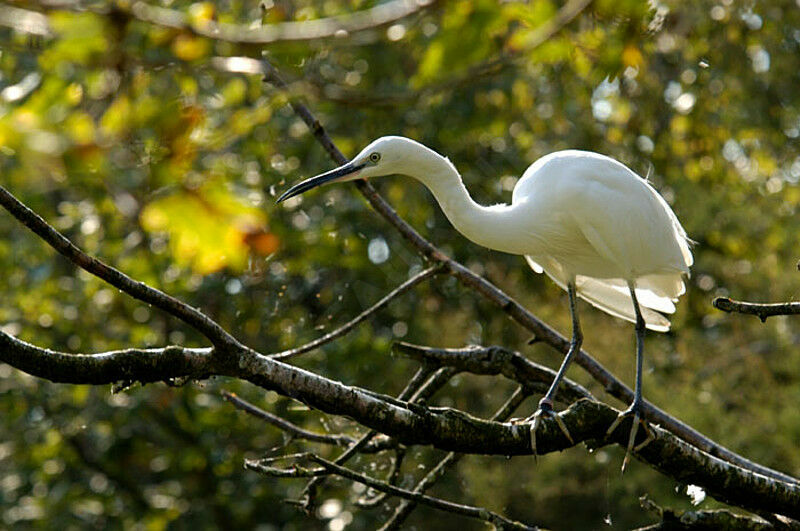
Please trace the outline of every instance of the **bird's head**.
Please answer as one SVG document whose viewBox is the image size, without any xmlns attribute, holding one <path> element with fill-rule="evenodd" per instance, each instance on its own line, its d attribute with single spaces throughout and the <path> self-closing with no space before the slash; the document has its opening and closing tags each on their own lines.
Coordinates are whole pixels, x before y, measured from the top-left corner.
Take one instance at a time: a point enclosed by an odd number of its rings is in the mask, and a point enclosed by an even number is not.
<svg viewBox="0 0 800 531">
<path fill-rule="evenodd" d="M 339 167 L 296 184 L 280 196 L 277 202 L 281 202 L 285 200 L 327 183 L 348 181 L 395 174 L 407 174 L 410 167 L 420 162 L 420 158 L 433 152 L 424 146 L 408 138 L 397 136 L 385 136 L 374 141 L 367 146 L 349 162 Z"/>
</svg>

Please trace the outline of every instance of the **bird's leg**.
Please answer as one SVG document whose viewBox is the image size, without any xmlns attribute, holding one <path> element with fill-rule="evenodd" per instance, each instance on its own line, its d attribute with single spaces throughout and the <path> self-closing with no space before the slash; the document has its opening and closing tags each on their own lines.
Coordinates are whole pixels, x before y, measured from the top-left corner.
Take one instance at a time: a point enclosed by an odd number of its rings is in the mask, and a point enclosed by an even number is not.
<svg viewBox="0 0 800 531">
<path fill-rule="evenodd" d="M 634 399 L 630 406 L 618 416 L 608 429 L 606 433 L 606 438 L 614 431 L 625 417 L 633 416 L 633 422 L 621 470 L 624 474 L 632 450 L 637 451 L 644 447 L 652 441 L 654 437 L 642 414 L 643 401 L 642 394 L 643 353 L 646 324 L 641 312 L 635 292 L 635 287 L 633 283 L 628 283 L 636 316 L 636 322 L 635 326 L 637 345 L 637 360 Z M 640 423 L 647 437 L 644 442 L 634 447 L 635 439 Z"/>
<path fill-rule="evenodd" d="M 537 411 L 524 421 L 531 423 L 530 432 L 533 455 L 537 456 L 536 441 L 536 432 L 544 415 L 554 419 L 559 427 L 570 443 L 574 443 L 568 430 L 561 417 L 556 414 L 553 408 L 554 399 L 560 382 L 563 378 L 575 354 L 580 351 L 583 337 L 581 330 L 577 311 L 576 290 L 574 281 L 570 281 L 567 286 L 573 331 L 569 349 L 555 378 L 546 394 L 539 402 Z"/>
</svg>

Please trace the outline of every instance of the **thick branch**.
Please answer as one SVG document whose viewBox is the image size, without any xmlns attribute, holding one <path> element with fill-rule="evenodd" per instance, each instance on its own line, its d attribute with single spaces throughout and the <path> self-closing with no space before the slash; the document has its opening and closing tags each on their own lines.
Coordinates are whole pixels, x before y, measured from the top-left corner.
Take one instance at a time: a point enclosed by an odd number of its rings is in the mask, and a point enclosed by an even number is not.
<svg viewBox="0 0 800 531">
<path fill-rule="evenodd" d="M 328 413 L 346 416 L 374 430 L 395 437 L 403 444 L 432 445 L 441 449 L 477 454 L 512 455 L 528 455 L 531 451 L 529 425 L 512 425 L 482 420 L 456 410 L 407 404 L 399 400 L 389 402 L 361 389 L 343 384 L 247 350 L 241 350 L 237 359 L 213 357 L 208 349 L 184 349 L 169 347 L 160 352 L 156 349 L 144 351 L 121 351 L 94 356 L 64 354 L 37 348 L 0 332 L 0 360 L 30 369 L 32 373 L 74 383 L 110 383 L 122 379 L 153 381 L 182 376 L 202 377 L 218 374 L 245 379 L 262 387 L 299 400 Z M 657 438 L 635 455 L 677 481 L 699 485 L 715 498 L 741 507 L 774 512 L 795 518 L 800 517 L 800 486 L 776 480 L 730 464 L 695 448 L 660 428 L 652 427 Z M 617 410 L 600 403 L 582 400 L 560 414 L 575 442 L 603 439 L 607 428 L 617 415 Z M 537 451 L 542 454 L 565 449 L 570 445 L 553 419 L 545 419 L 537 434 Z M 627 429 L 616 430 L 609 442 L 626 445 Z M 176 365 L 183 368 L 183 374 L 177 374 Z M 37 361 L 29 363 L 30 355 Z"/>
<path fill-rule="evenodd" d="M 404 409 L 395 404 L 384 402 L 356 388 L 344 386 L 296 368 L 273 362 L 269 368 L 259 369 L 254 358 L 237 375 L 257 384 L 303 400 L 308 404 L 328 412 L 348 416 L 369 427 L 395 437 L 403 444 L 430 444 L 438 448 L 469 453 L 489 452 L 501 455 L 522 455 L 531 453 L 528 425 L 510 425 L 481 420 L 464 413 L 446 408 Z M 773 479 L 733 465 L 705 453 L 661 429 L 655 427 L 656 439 L 638 453 L 638 457 L 669 476 L 680 481 L 700 485 L 716 498 L 741 507 L 767 510 L 795 517 L 800 516 L 800 487 Z M 575 441 L 602 440 L 609 425 L 617 416 L 616 410 L 600 403 L 583 400 L 560 414 Z M 565 449 L 570 445 L 552 419 L 546 419 L 537 434 L 537 449 L 541 454 Z M 623 446 L 627 444 L 627 431 L 624 426 L 612 435 L 611 441 Z"/>
<path fill-rule="evenodd" d="M 210 348 L 187 348 L 176 346 L 169 346 L 158 349 L 130 349 L 93 354 L 69 354 L 41 348 L 25 342 L 0 331 L 0 360 L 29 374 L 58 383 L 87 384 L 98 385 L 114 383 L 120 381 L 137 381 L 143 383 L 163 381 L 179 378 L 188 378 L 204 379 L 218 371 Z"/>
<path fill-rule="evenodd" d="M 728 313 L 738 313 L 754 315 L 758 316 L 763 323 L 768 317 L 782 315 L 793 315 L 800 314 L 800 302 L 768 303 L 755 303 L 742 301 L 738 301 L 723 297 L 719 297 L 712 302 L 713 306 L 718 309 Z"/>
<path fill-rule="evenodd" d="M 241 344 L 218 324 L 200 311 L 181 301 L 141 282 L 135 280 L 118 270 L 83 252 L 67 238 L 50 225 L 41 217 L 26 206 L 0 185 L 0 205 L 57 251 L 79 267 L 105 281 L 131 296 L 152 305 L 181 320 L 205 336 L 217 347 L 241 348 Z"/>
</svg>

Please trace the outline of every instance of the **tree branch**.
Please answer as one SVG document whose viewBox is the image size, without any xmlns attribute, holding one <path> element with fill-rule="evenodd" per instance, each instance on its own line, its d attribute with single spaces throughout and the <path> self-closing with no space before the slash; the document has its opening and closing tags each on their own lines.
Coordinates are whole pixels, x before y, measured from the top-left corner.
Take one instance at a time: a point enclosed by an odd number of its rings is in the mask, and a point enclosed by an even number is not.
<svg viewBox="0 0 800 531">
<path fill-rule="evenodd" d="M 398 396 L 397 400 L 401 402 L 414 397 L 420 390 L 433 385 L 430 377 L 437 369 L 429 364 L 425 364 L 417 370 L 405 387 Z M 299 499 L 293 502 L 299 506 L 309 514 L 312 510 L 316 501 L 316 495 L 319 485 L 324 481 L 324 477 L 316 477 L 307 483 Z M 349 459 L 357 454 L 378 434 L 378 430 L 372 429 L 358 439 L 351 443 L 346 450 L 336 458 L 335 463 L 339 465 L 345 464 Z"/>
<path fill-rule="evenodd" d="M 756 303 L 734 300 L 724 297 L 718 297 L 712 303 L 715 308 L 728 313 L 737 313 L 755 315 L 759 317 L 762 322 L 765 322 L 768 317 L 782 315 L 793 315 L 800 314 L 800 302 L 768 303 Z"/>
<path fill-rule="evenodd" d="M 311 41 L 328 38 L 343 37 L 348 34 L 376 28 L 395 22 L 434 4 L 436 0 L 393 0 L 359 12 L 305 21 L 294 21 L 265 25 L 253 28 L 248 25 L 212 22 L 194 23 L 179 11 L 152 6 L 144 2 L 135 2 L 130 11 L 138 20 L 162 26 L 189 31 L 201 36 L 220 41 L 243 44 L 265 44 L 283 42 Z"/>
<path fill-rule="evenodd" d="M 214 357 L 209 349 L 190 349 L 174 348 L 119 351 L 96 356 L 63 354 L 35 347 L 0 332 L 0 359 L 20 368 L 28 367 L 34 374 L 72 383 L 111 383 L 120 379 L 153 381 L 182 376 L 205 377 L 217 374 L 244 379 L 262 387 L 299 400 L 328 413 L 350 417 L 372 430 L 393 436 L 402 444 L 432 445 L 440 449 L 479 454 L 509 455 L 529 455 L 531 451 L 529 425 L 512 425 L 483 420 L 450 408 L 430 408 L 397 400 L 390 402 L 356 387 L 348 386 L 248 350 L 241 350 L 237 359 Z M 800 486 L 770 478 L 736 466 L 701 451 L 654 425 L 655 440 L 634 455 L 677 481 L 699 485 L 717 499 L 743 508 L 768 511 L 796 518 L 800 517 Z M 610 406 L 584 399 L 560 414 L 575 442 L 604 440 L 606 429 L 619 413 Z M 571 445 L 553 419 L 544 419 L 537 433 L 537 451 L 541 454 L 563 450 Z M 624 447 L 627 443 L 626 420 L 608 441 Z M 438 373 L 453 369 L 446 367 L 436 372 L 428 381 L 433 381 Z M 176 364 L 185 374 L 177 374 Z M 27 362 L 30 355 L 36 360 L 32 363 Z"/>
<path fill-rule="evenodd" d="M 443 477 L 446 470 L 456 464 L 465 454 L 449 452 L 442 460 L 419 481 L 412 492 L 423 493 L 434 485 L 437 481 Z M 378 531 L 390 531 L 397 530 L 413 511 L 416 507 L 416 503 L 410 500 L 403 500 L 395 509 L 394 513 Z M 493 416 L 490 420 L 502 422 L 506 420 L 528 396 L 524 386 L 519 386 L 503 406 Z"/>
<path fill-rule="evenodd" d="M 395 342 L 392 347 L 395 353 L 423 362 L 436 363 L 442 366 L 452 367 L 460 371 L 481 375 L 491 375 L 502 374 L 509 379 L 530 388 L 543 387 L 546 391 L 555 377 L 555 371 L 531 361 L 518 353 L 500 346 L 484 347 L 475 345 L 463 348 L 435 348 L 410 344 L 405 342 Z M 590 392 L 580 385 L 567 379 L 564 386 L 559 389 L 558 400 L 568 405 L 582 398 L 594 399 Z"/>
<path fill-rule="evenodd" d="M 157 289 L 135 280 L 118 270 L 83 252 L 67 238 L 50 225 L 40 216 L 26 206 L 0 185 L 0 205 L 58 252 L 79 267 L 105 281 L 136 299 L 143 301 L 181 320 L 208 338 L 215 346 L 236 349 L 244 348 L 238 341 L 213 320 L 195 308 Z"/>
<path fill-rule="evenodd" d="M 309 460 L 320 465 L 329 472 L 365 485 L 379 491 L 427 505 L 444 511 L 472 518 L 476 518 L 493 524 L 504 529 L 534 530 L 539 529 L 506 518 L 498 514 L 480 507 L 467 506 L 406 490 L 359 473 L 322 458 L 314 454 L 308 454 L 304 456 Z M 261 467 L 258 461 L 246 461 L 245 466 L 251 470 L 260 471 Z"/>
<path fill-rule="evenodd" d="M 292 437 L 309 441 L 340 446 L 345 446 L 354 443 L 354 439 L 348 436 L 340 434 L 334 435 L 330 435 L 313 432 L 300 427 L 286 420 L 279 416 L 268 412 L 242 399 L 234 393 L 223 390 L 222 393 L 223 399 L 230 403 L 235 407 L 257 418 L 261 419 L 287 433 Z"/>
<path fill-rule="evenodd" d="M 412 15 L 434 5 L 437 0 L 392 0 L 358 12 L 304 21 L 290 21 L 254 27 L 250 24 L 241 24 L 218 22 L 211 20 L 195 21 L 181 11 L 152 5 L 140 0 L 132 3 L 117 1 L 99 8 L 76 1 L 67 0 L 56 2 L 40 2 L 40 7 L 47 9 L 64 9 L 87 10 L 106 15 L 113 11 L 130 17 L 141 22 L 165 28 L 188 32 L 209 39 L 237 44 L 273 44 L 281 42 L 296 42 L 345 37 L 353 33 L 379 28 Z M 3 17 L 0 10 L 0 24 L 10 26 L 18 30 L 45 36 L 53 36 L 45 17 L 35 12 L 12 8 L 30 17 L 37 16 L 44 18 L 44 27 L 40 19 L 36 19 L 37 24 L 14 24 L 3 22 L 9 17 Z"/>
<path fill-rule="evenodd" d="M 636 531 L 671 531 L 680 530 L 684 531 L 718 529 L 731 529 L 753 531 L 763 531 L 779 529 L 797 529 L 788 522 L 777 526 L 759 517 L 737 514 L 725 509 L 717 510 L 677 511 L 660 507 L 644 495 L 640 500 L 641 506 L 661 519 L 658 523 L 637 529 Z"/>
<path fill-rule="evenodd" d="M 181 378 L 205 379 L 219 371 L 210 348 L 188 348 L 177 346 L 171 346 L 155 349 L 129 349 L 93 354 L 70 354 L 41 348 L 13 337 L 0 330 L 0 360 L 29 374 L 57 383 L 86 384 L 96 385 L 109 384 L 121 381 L 137 381 L 143 383 L 149 383 Z"/>
<path fill-rule="evenodd" d="M 373 305 L 362 312 L 350 321 L 338 328 L 313 341 L 301 346 L 270 355 L 272 359 L 284 360 L 309 352 L 346 334 L 366 319 L 384 307 L 395 298 L 405 293 L 423 281 L 441 272 L 441 267 L 437 264 L 418 273 L 393 290 Z"/>
</svg>

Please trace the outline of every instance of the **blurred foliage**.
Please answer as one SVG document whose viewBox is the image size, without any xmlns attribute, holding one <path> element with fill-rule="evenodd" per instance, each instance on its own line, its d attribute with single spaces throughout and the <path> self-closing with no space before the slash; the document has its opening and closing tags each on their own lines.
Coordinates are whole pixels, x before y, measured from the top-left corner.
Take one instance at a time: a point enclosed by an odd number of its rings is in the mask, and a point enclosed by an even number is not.
<svg viewBox="0 0 800 531">
<path fill-rule="evenodd" d="M 43 38 L 0 28 L 0 172 L 4 185 L 87 251 L 209 313 L 249 345 L 266 352 L 297 346 L 348 320 L 423 266 L 421 259 L 346 186 L 331 187 L 276 207 L 273 197 L 290 183 L 333 166 L 281 96 L 255 76 L 219 71 L 212 57 L 266 55 L 283 70 L 347 155 L 383 133 L 412 136 L 452 158 L 480 203 L 508 201 L 517 177 L 535 158 L 562 148 L 586 148 L 614 156 L 650 179 L 672 205 L 696 244 L 693 276 L 669 334 L 647 337 L 645 397 L 721 443 L 758 462 L 799 475 L 800 363 L 794 320 L 722 315 L 710 306 L 714 295 L 773 302 L 797 297 L 800 277 L 796 271 L 800 166 L 800 13 L 794 1 L 596 1 L 545 43 L 531 47 L 536 31 L 563 6 L 549 0 L 528 3 L 454 0 L 436 5 L 395 24 L 337 39 L 256 46 L 218 42 L 119 16 L 48 10 L 53 38 Z M 265 479 L 242 469 L 242 457 L 302 446 L 221 402 L 219 389 L 230 390 L 311 429 L 353 431 L 357 427 L 243 383 L 219 379 L 173 389 L 162 384 L 124 390 L 53 385 L 0 365 L 0 525 L 18 528 L 146 528 L 371 529 L 387 516 L 389 507 L 357 512 L 352 503 L 360 488 L 337 480 L 322 492 L 316 521 L 282 502 L 302 489 L 300 480 Z M 0 215 L 0 326 L 37 345 L 75 352 L 167 344 L 204 345 L 198 333 L 105 285 L 61 259 L 7 215 Z M 514 517 L 558 528 L 628 528 L 651 521 L 637 505 L 640 494 L 679 509 L 691 506 L 685 488 L 635 463 L 621 479 L 619 450 L 574 450 L 542 459 L 467 457 L 433 492 L 446 498 L 486 506 Z M 526 347 L 527 334 L 449 278 L 430 282 L 406 295 L 345 338 L 297 361 L 304 367 L 352 384 L 396 394 L 416 367 L 389 355 L 395 338 L 441 346 L 501 343 L 555 367 L 561 358 L 543 346 Z M 476 247 L 453 231 L 424 188 L 394 177 L 376 183 L 402 216 L 449 253 L 497 283 L 549 323 L 570 330 L 564 294 L 517 258 Z M 372 7 L 371 0 L 227 0 L 216 5 L 175 0 L 168 6 L 201 20 L 250 24 L 312 19 Z M 582 305 L 586 348 L 623 379 L 633 381 L 633 328 Z M 513 387 L 499 380 L 464 375 L 437 396 L 437 402 L 487 416 Z M 481 528 L 480 524 L 420 508 L 408 523 L 419 529 Z M 408 487 L 441 453 L 421 447 L 412 451 L 401 480 Z M 580 370 L 569 375 L 604 395 Z M 389 457 L 378 460 L 371 472 L 384 473 Z M 536 405 L 532 399 L 517 414 L 525 417 Z"/>
</svg>

